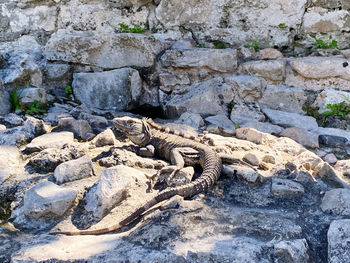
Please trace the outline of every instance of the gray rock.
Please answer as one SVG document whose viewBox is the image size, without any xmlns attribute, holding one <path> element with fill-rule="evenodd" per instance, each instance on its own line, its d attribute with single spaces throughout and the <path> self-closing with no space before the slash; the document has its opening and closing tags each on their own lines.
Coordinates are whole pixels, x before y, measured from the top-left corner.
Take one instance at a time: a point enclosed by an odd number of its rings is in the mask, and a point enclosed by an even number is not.
<svg viewBox="0 0 350 263">
<path fill-rule="evenodd" d="M 178 186 L 185 185 L 191 182 L 195 172 L 193 167 L 191 166 L 183 168 L 181 170 L 176 173 L 176 174 L 168 184 L 170 187 L 174 187 Z"/>
<path fill-rule="evenodd" d="M 109 71 L 94 73 L 75 73 L 72 85 L 74 89 L 74 93 L 77 98 L 88 107 L 95 107 L 100 109 L 119 110 L 132 109 L 136 104 L 137 106 L 141 93 L 141 88 L 142 84 L 141 79 L 137 70 L 130 68 L 123 68 Z"/>
<path fill-rule="evenodd" d="M 283 58 L 283 54 L 279 50 L 272 48 L 265 48 L 261 50 L 260 50 L 256 53 L 256 57 L 263 60 L 266 59 L 274 59 Z"/>
<path fill-rule="evenodd" d="M 23 104 L 28 106 L 29 105 L 35 101 L 38 101 L 42 103 L 47 103 L 47 97 L 46 90 L 42 88 L 33 88 L 27 87 L 29 88 L 24 88 L 20 93 L 20 100 Z"/>
<path fill-rule="evenodd" d="M 26 153 L 26 154 L 30 154 L 34 152 L 39 152 L 45 149 L 50 148 L 63 148 L 64 145 L 70 144 L 74 142 L 74 134 L 71 132 L 51 132 L 37 137 L 32 140 L 31 143 L 27 144 L 24 150 L 22 151 Z"/>
<path fill-rule="evenodd" d="M 244 155 L 242 159 L 246 162 L 250 164 L 251 165 L 255 166 L 259 166 L 260 162 L 260 161 L 257 155 L 252 153 L 248 153 Z"/>
<path fill-rule="evenodd" d="M 7 126 L 11 128 L 12 127 L 14 127 L 19 126 L 24 124 L 24 122 L 23 117 L 18 115 L 14 113 L 10 113 L 3 117 L 1 121 Z"/>
<path fill-rule="evenodd" d="M 45 218 L 49 219 L 53 219 L 61 217 L 72 205 L 76 197 L 77 193 L 75 190 L 60 187 L 53 183 L 48 181 L 40 183 L 25 192 L 24 199 L 24 213 L 28 218 L 35 219 L 41 219 Z"/>
<path fill-rule="evenodd" d="M 263 177 L 257 172 L 250 168 L 236 165 L 224 165 L 223 168 L 223 174 L 233 177 L 236 176 L 241 181 L 252 185 L 256 185 L 262 183 L 263 181 Z"/>
<path fill-rule="evenodd" d="M 230 118 L 235 124 L 240 125 L 244 124 L 248 122 L 257 121 L 265 121 L 265 117 L 263 113 L 260 111 L 260 107 L 254 103 L 245 104 L 239 103 L 237 103 L 233 108 L 230 114 Z"/>
<path fill-rule="evenodd" d="M 212 116 L 205 118 L 205 121 L 211 124 L 219 127 L 223 129 L 232 130 L 230 131 L 235 131 L 235 126 L 231 120 L 226 117 L 227 116 L 223 114 L 219 114 L 219 115 Z"/>
<path fill-rule="evenodd" d="M 10 112 L 11 106 L 10 102 L 9 101 L 9 96 L 7 92 L 5 90 L 3 86 L 3 84 L 1 78 L 0 79 L 0 115 L 4 115 Z"/>
<path fill-rule="evenodd" d="M 319 148 L 319 135 L 313 132 L 308 131 L 304 129 L 295 127 L 291 127 L 293 128 L 288 128 L 281 132 L 280 135 L 281 136 L 287 137 L 292 139 L 304 146 L 306 147 L 315 148 Z"/>
<path fill-rule="evenodd" d="M 60 119 L 59 118 L 57 129 L 56 127 L 55 131 L 69 131 L 73 132 L 75 137 L 84 139 L 85 140 L 90 138 L 92 131 L 91 127 L 87 121 L 85 120 L 77 120 L 72 117 L 65 117 Z"/>
<path fill-rule="evenodd" d="M 283 130 L 283 128 L 277 125 L 273 125 L 273 124 L 267 122 L 249 121 L 250 122 L 246 122 L 240 126 L 243 128 L 252 128 L 264 133 L 274 134 L 275 135 L 279 135 Z"/>
<path fill-rule="evenodd" d="M 314 117 L 300 115 L 296 113 L 292 113 L 275 110 L 269 109 L 263 109 L 263 111 L 271 121 L 274 124 L 284 127 L 295 127 L 302 128 L 308 130 L 314 130 L 318 128 L 318 125 Z"/>
<path fill-rule="evenodd" d="M 154 60 L 157 54 L 168 47 L 169 43 L 157 39 L 153 37 L 139 34 L 134 34 L 124 33 L 120 34 L 102 33 L 88 33 L 82 32 L 70 33 L 63 31 L 59 31 L 52 35 L 45 47 L 45 54 L 48 60 L 55 61 L 61 61 L 71 63 L 77 63 L 87 65 L 96 66 L 107 69 L 112 69 L 126 67 L 150 67 L 154 64 Z"/>
<path fill-rule="evenodd" d="M 322 200 L 321 207 L 322 211 L 336 215 L 349 216 L 350 214 L 350 190 L 346 189 L 333 189 L 331 190 L 326 192 Z"/>
<path fill-rule="evenodd" d="M 165 67 L 184 68 L 207 68 L 214 71 L 225 73 L 234 72 L 237 68 L 237 51 L 233 49 L 215 49 L 197 48 L 192 49 L 178 50 L 168 50 L 162 55 L 161 59 L 162 63 Z"/>
<path fill-rule="evenodd" d="M 236 91 L 238 97 L 242 99 L 245 102 L 254 102 L 261 98 L 263 93 L 263 91 L 266 87 L 266 82 L 263 78 L 247 75 L 230 75 L 224 77 L 225 83 L 232 85 L 233 85 Z"/>
<path fill-rule="evenodd" d="M 326 112 L 324 111 L 329 111 L 329 109 L 327 109 L 327 105 L 330 104 L 336 104 L 340 103 L 344 101 L 348 101 L 350 98 L 350 93 L 346 91 L 336 90 L 328 88 L 326 88 L 320 93 L 318 95 L 315 101 L 312 105 L 313 106 L 319 107 L 319 113 Z"/>
<path fill-rule="evenodd" d="M 326 154 L 323 158 L 324 161 L 330 164 L 334 164 L 337 163 L 338 159 L 337 158 L 333 153 L 328 153 L 330 154 Z"/>
<path fill-rule="evenodd" d="M 71 68 L 72 67 L 68 64 L 64 64 L 48 63 L 46 66 L 46 75 L 49 80 L 59 80 L 64 79 L 67 75 Z"/>
<path fill-rule="evenodd" d="M 337 145 L 346 143 L 347 145 L 347 141 L 344 138 L 346 138 L 349 142 L 350 140 L 350 132 L 340 129 L 332 128 L 328 128 L 318 127 L 318 128 L 313 131 L 317 133 L 318 133 L 322 139 L 324 143 L 328 143 L 332 144 L 329 146 L 333 145 L 337 146 Z M 332 137 L 333 136 L 344 137 L 342 138 Z M 323 136 L 326 135 L 328 136 Z"/>
<path fill-rule="evenodd" d="M 190 40 L 179 40 L 171 44 L 170 49 L 189 49 L 194 48 L 195 44 L 195 42 Z"/>
<path fill-rule="evenodd" d="M 319 135 L 319 140 L 320 144 L 325 145 L 323 146 L 337 147 L 341 147 L 347 144 L 348 143 L 348 139 L 344 137 L 332 135 Z"/>
<path fill-rule="evenodd" d="M 92 143 L 97 147 L 101 147 L 109 145 L 114 145 L 115 141 L 115 136 L 112 130 L 108 128 L 109 129 L 107 129 L 99 134 L 93 139 Z"/>
<path fill-rule="evenodd" d="M 348 238 L 350 234 L 350 219 L 343 219 L 341 220 L 334 220 L 330 225 L 327 233 L 328 247 L 328 262 L 339 263 L 350 262 L 350 243 L 348 242 Z"/>
<path fill-rule="evenodd" d="M 286 61 L 284 60 L 262 60 L 258 61 L 251 61 L 243 63 L 241 66 L 244 73 L 247 74 L 255 76 L 259 76 L 272 81 L 282 81 L 285 79 L 286 73 Z"/>
<path fill-rule="evenodd" d="M 350 175 L 350 160 L 338 160 L 336 164 L 335 163 L 334 168 L 337 172 L 341 173 L 344 177 L 349 177 Z"/>
<path fill-rule="evenodd" d="M 287 197 L 288 196 L 292 196 L 304 194 L 304 188 L 300 183 L 287 179 L 273 178 L 272 181 L 271 187 L 271 191 L 274 195 Z"/>
<path fill-rule="evenodd" d="M 75 144 L 65 145 L 62 149 L 53 148 L 49 148 L 42 151 L 38 154 L 30 158 L 28 164 L 40 171 L 49 172 L 53 172 L 58 165 L 64 162 L 69 161 L 73 159 L 76 159 L 86 154 L 84 149 L 79 145 Z"/>
<path fill-rule="evenodd" d="M 86 155 L 77 159 L 65 162 L 58 165 L 54 171 L 54 176 L 56 180 L 57 183 L 60 184 L 73 181 L 82 179 L 93 175 L 93 171 L 92 162 L 90 158 Z"/>
<path fill-rule="evenodd" d="M 342 177 L 338 175 L 332 166 L 331 166 L 327 163 L 323 163 L 322 165 L 321 163 L 314 175 L 318 176 L 323 179 L 328 181 L 337 187 L 348 187 L 348 184 L 344 181 Z"/>
<path fill-rule="evenodd" d="M 204 121 L 200 115 L 200 114 L 186 112 L 182 114 L 176 122 L 177 123 L 188 125 L 193 127 L 196 129 L 204 125 Z"/>
<path fill-rule="evenodd" d="M 307 98 L 303 89 L 291 87 L 283 85 L 267 85 L 266 89 L 264 90 L 262 98 L 259 100 L 259 104 L 262 106 L 273 109 L 278 110 L 290 112 L 300 113 L 304 113 L 302 109 L 305 103 Z"/>
<path fill-rule="evenodd" d="M 166 73 L 160 73 L 159 76 L 160 88 L 162 91 L 169 92 L 175 89 L 179 86 L 188 85 L 192 84 L 191 83 L 189 76 L 184 72 L 185 73 L 180 73 L 176 72 L 176 74 Z"/>
<path fill-rule="evenodd" d="M 27 120 L 25 122 L 23 126 L 19 126 L 14 128 L 7 129 L 1 132 L 0 133 L 0 145 L 15 145 L 19 146 L 24 144 L 26 143 L 35 137 L 43 134 L 46 133 L 46 128 L 42 120 L 39 120 L 32 117 L 27 116 Z"/>
<path fill-rule="evenodd" d="M 13 146 L 1 146 L 0 144 L 0 185 L 3 183 L 12 176 L 16 175 L 20 172 L 23 172 L 23 168 L 21 168 L 22 161 L 22 157 L 17 147 Z"/>
<path fill-rule="evenodd" d="M 143 179 L 145 177 L 144 173 L 136 169 L 121 165 L 119 165 L 114 167 L 108 168 L 102 173 L 95 185 L 95 186 L 90 189 L 85 198 L 86 202 L 85 209 L 92 212 L 94 217 L 101 219 L 109 211 L 125 198 L 132 184 L 135 184 L 135 180 L 139 179 Z"/>
<path fill-rule="evenodd" d="M 93 131 L 98 133 L 99 132 L 103 131 L 109 126 L 108 121 L 105 117 L 101 116 L 94 115 L 83 112 L 81 113 L 80 113 L 77 119 L 79 119 L 86 120 L 92 128 Z"/>
<path fill-rule="evenodd" d="M 252 128 L 240 128 L 236 130 L 236 136 L 238 139 L 247 140 L 254 143 L 259 144 L 261 144 L 267 139 L 267 135 L 259 131 Z"/>
<path fill-rule="evenodd" d="M 277 242 L 279 243 L 274 244 L 274 250 L 275 262 L 278 263 L 306 263 L 310 262 L 308 252 L 309 254 L 309 247 L 306 240 L 304 239 L 294 239 L 296 240 L 283 241 Z"/>
</svg>

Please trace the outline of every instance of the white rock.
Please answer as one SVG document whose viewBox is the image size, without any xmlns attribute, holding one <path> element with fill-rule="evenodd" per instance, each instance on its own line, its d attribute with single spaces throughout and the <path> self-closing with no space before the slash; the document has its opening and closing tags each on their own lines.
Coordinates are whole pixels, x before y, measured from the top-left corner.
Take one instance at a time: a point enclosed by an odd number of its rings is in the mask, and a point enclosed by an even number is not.
<svg viewBox="0 0 350 263">
<path fill-rule="evenodd" d="M 308 252 L 309 254 L 309 248 L 306 240 L 304 239 L 295 239 L 297 240 L 281 241 L 279 242 L 274 245 L 274 254 L 277 259 L 278 257 L 278 262 L 299 263 L 306 263 L 310 262 Z"/>
<path fill-rule="evenodd" d="M 339 263 L 350 262 L 350 245 L 349 241 L 350 231 L 350 219 L 343 219 L 339 220 L 334 220 L 330 225 L 327 233 L 328 247 L 328 262 Z"/>
<path fill-rule="evenodd" d="M 47 97 L 46 90 L 42 88 L 26 88 L 22 90 L 20 94 L 20 100 L 23 104 L 28 105 L 35 101 L 38 101 L 42 103 L 47 103 Z"/>
<path fill-rule="evenodd" d="M 249 103 L 245 104 L 241 103 L 236 103 L 238 104 L 235 104 L 232 110 L 230 115 L 230 119 L 236 124 L 238 125 L 242 125 L 248 122 L 257 121 L 255 122 L 261 121 L 265 121 L 265 117 L 263 113 L 260 111 L 260 107 L 257 104 L 253 103 Z"/>
<path fill-rule="evenodd" d="M 115 141 L 115 136 L 112 130 L 108 128 L 104 131 L 96 136 L 93 140 L 92 143 L 97 147 L 101 147 L 109 145 L 114 145 Z"/>
<path fill-rule="evenodd" d="M 263 182 L 263 177 L 257 172 L 250 168 L 241 166 L 231 165 L 224 165 L 223 168 L 223 174 L 230 176 L 237 176 L 238 179 L 243 182 L 254 185 L 259 184 Z"/>
<path fill-rule="evenodd" d="M 281 136 L 287 137 L 292 139 L 304 146 L 306 147 L 315 148 L 319 148 L 319 138 L 318 134 L 306 130 L 301 128 L 293 127 L 292 128 L 288 128 L 281 132 L 280 135 Z"/>
<path fill-rule="evenodd" d="M 38 152 L 48 148 L 62 148 L 64 145 L 69 144 L 74 142 L 74 134 L 71 132 L 52 132 L 37 137 L 32 140 L 31 143 L 27 144 L 24 150 L 27 153 Z"/>
<path fill-rule="evenodd" d="M 330 164 L 334 164 L 337 163 L 338 159 L 337 158 L 333 153 L 328 153 L 330 154 L 326 154 L 323 158 L 323 160 Z"/>
<path fill-rule="evenodd" d="M 259 76 L 272 81 L 283 81 L 285 77 L 286 65 L 286 61 L 284 60 L 263 60 L 259 61 L 251 61 L 243 63 L 241 66 L 244 73 L 247 74 L 255 76 Z"/>
<path fill-rule="evenodd" d="M 32 219 L 51 218 L 58 218 L 62 216 L 72 205 L 78 192 L 74 190 L 60 187 L 53 183 L 48 181 L 43 182 L 38 184 L 32 188 L 26 191 L 24 197 L 24 214 L 28 217 Z"/>
<path fill-rule="evenodd" d="M 342 91 L 327 88 L 321 92 L 317 97 L 314 103 L 313 102 L 313 106 L 318 106 L 319 108 L 319 113 L 326 112 L 324 111 L 329 111 L 331 110 L 326 108 L 327 104 L 336 104 L 340 103 L 344 101 L 349 104 L 350 98 L 350 92 Z"/>
<path fill-rule="evenodd" d="M 349 216 L 350 214 L 350 190 L 346 189 L 333 189 L 331 190 L 326 192 L 326 193 L 322 200 L 321 207 L 322 211 L 333 214 L 338 215 Z"/>
<path fill-rule="evenodd" d="M 274 134 L 275 135 L 279 135 L 283 130 L 283 128 L 277 125 L 274 125 L 268 122 L 248 121 L 250 122 L 246 122 L 241 125 L 242 128 L 252 128 L 264 133 Z"/>
<path fill-rule="evenodd" d="M 254 166 L 259 166 L 260 162 L 260 161 L 257 155 L 253 153 L 249 153 L 245 154 L 243 158 L 242 157 L 243 161 L 244 161 Z"/>
<path fill-rule="evenodd" d="M 60 184 L 77 180 L 85 178 L 90 176 L 93 175 L 93 171 L 92 162 L 90 158 L 86 155 L 84 156 L 74 160 L 69 161 L 62 163 L 55 168 L 54 172 L 54 176 L 57 183 Z"/>
<path fill-rule="evenodd" d="M 20 168 L 22 161 L 22 157 L 17 147 L 13 146 L 1 146 L 0 144 L 0 185 L 12 176 L 18 174 L 18 173 L 23 171 L 24 170 Z"/>
<path fill-rule="evenodd" d="M 268 135 L 264 133 L 252 128 L 240 128 L 236 130 L 236 137 L 243 140 L 247 140 L 257 144 L 262 144 L 266 139 L 267 141 Z"/>
</svg>

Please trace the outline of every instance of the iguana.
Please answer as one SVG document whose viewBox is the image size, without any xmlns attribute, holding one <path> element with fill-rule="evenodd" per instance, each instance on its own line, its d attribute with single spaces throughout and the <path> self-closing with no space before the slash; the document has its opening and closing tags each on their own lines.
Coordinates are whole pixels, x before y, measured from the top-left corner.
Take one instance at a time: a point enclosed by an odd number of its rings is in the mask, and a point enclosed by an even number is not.
<svg viewBox="0 0 350 263">
<path fill-rule="evenodd" d="M 159 176 L 164 173 L 170 173 L 169 178 L 173 177 L 179 170 L 183 168 L 185 164 L 193 165 L 195 161 L 200 164 L 203 170 L 202 174 L 196 179 L 188 184 L 180 186 L 167 188 L 157 194 L 157 195 L 137 209 L 131 214 L 116 224 L 110 227 L 94 230 L 85 230 L 69 232 L 52 232 L 52 234 L 79 235 L 90 235 L 101 234 L 114 231 L 132 222 L 153 206 L 176 195 L 184 197 L 191 197 L 206 190 L 214 184 L 220 176 L 222 168 L 222 161 L 215 151 L 208 146 L 202 144 L 198 138 L 186 135 L 182 133 L 159 126 L 149 119 L 144 118 L 140 119 L 125 116 L 116 118 L 113 121 L 116 128 L 120 130 L 134 143 L 142 147 L 149 145 L 153 145 L 155 149 L 155 153 L 160 157 L 171 162 L 172 165 L 162 168 L 156 175 L 155 182 Z"/>
</svg>

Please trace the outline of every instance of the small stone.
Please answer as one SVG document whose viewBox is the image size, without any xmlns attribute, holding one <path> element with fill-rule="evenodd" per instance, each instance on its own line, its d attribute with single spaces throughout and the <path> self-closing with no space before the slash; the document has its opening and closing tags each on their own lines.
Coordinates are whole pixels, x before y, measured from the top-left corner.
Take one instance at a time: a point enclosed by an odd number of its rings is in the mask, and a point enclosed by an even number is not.
<svg viewBox="0 0 350 263">
<path fill-rule="evenodd" d="M 155 156 L 155 147 L 152 145 L 148 145 L 145 147 L 143 147 L 139 149 L 139 154 L 141 157 L 152 158 Z"/>
<path fill-rule="evenodd" d="M 223 168 L 223 174 L 230 176 L 237 176 L 237 178 L 241 181 L 251 185 L 255 185 L 259 184 L 263 182 L 263 177 L 257 172 L 250 168 L 241 166 L 233 165 L 224 165 Z"/>
<path fill-rule="evenodd" d="M 29 105 L 35 101 L 39 101 L 41 103 L 47 103 L 47 97 L 46 90 L 42 88 L 24 88 L 20 93 L 20 101 L 25 105 Z"/>
<path fill-rule="evenodd" d="M 316 169 L 314 176 L 319 176 L 319 177 L 330 182 L 334 185 L 338 187 L 348 187 L 347 184 L 336 172 L 328 163 L 323 163 L 322 165 L 321 163 L 317 171 Z"/>
<path fill-rule="evenodd" d="M 61 217 L 72 205 L 76 197 L 77 193 L 75 190 L 60 187 L 53 183 L 48 181 L 40 183 L 25 192 L 24 199 L 24 214 L 31 219 L 35 219 L 48 218 L 52 219 Z"/>
<path fill-rule="evenodd" d="M 2 123 L 10 127 L 10 128 L 22 125 L 24 124 L 24 121 L 22 117 L 17 115 L 18 114 L 11 113 L 9 114 L 8 114 L 2 119 Z"/>
<path fill-rule="evenodd" d="M 67 75 L 71 68 L 71 66 L 67 64 L 58 64 L 48 63 L 46 66 L 46 74 L 49 80 L 58 80 L 62 79 Z"/>
<path fill-rule="evenodd" d="M 257 61 L 252 61 L 246 62 L 241 65 L 242 67 L 242 71 L 246 74 L 263 77 L 263 78 L 268 79 L 272 81 L 280 81 L 284 80 L 286 73 L 286 61 L 282 60 L 261 60 Z"/>
<path fill-rule="evenodd" d="M 59 131 L 63 130 L 66 131 L 70 131 L 74 133 L 75 137 L 80 138 L 86 140 L 90 137 L 88 135 L 92 133 L 92 131 L 91 127 L 87 121 L 85 120 L 77 120 L 72 117 L 67 117 L 59 119 L 57 128 L 55 130 Z"/>
<path fill-rule="evenodd" d="M 253 103 L 245 104 L 241 103 L 237 103 L 233 108 L 230 115 L 230 118 L 235 124 L 240 125 L 244 124 L 248 122 L 257 121 L 265 121 L 265 117 L 263 113 L 260 110 L 259 106 Z"/>
<path fill-rule="evenodd" d="M 306 240 L 304 239 L 295 239 L 297 240 L 281 241 L 279 242 L 274 245 L 274 253 L 275 259 L 278 259 L 274 262 L 293 263 L 308 263 L 309 261 L 309 248 Z"/>
<path fill-rule="evenodd" d="M 327 233 L 328 247 L 328 262 L 337 263 L 341 263 L 350 262 L 350 244 L 349 240 L 350 232 L 350 219 L 342 219 L 340 220 L 334 220 L 330 225 Z"/>
<path fill-rule="evenodd" d="M 109 129 L 107 129 L 99 134 L 93 139 L 92 143 L 97 147 L 101 147 L 109 145 L 114 145 L 115 141 L 115 136 L 112 130 L 108 128 Z"/>
<path fill-rule="evenodd" d="M 273 48 L 267 48 L 263 49 L 258 52 L 257 51 L 256 57 L 259 59 L 263 59 L 261 60 L 268 59 L 274 59 L 283 58 L 283 54 L 278 50 Z"/>
<path fill-rule="evenodd" d="M 246 162 L 254 166 L 259 166 L 260 162 L 259 158 L 255 154 L 251 153 L 247 153 L 242 159 Z"/>
<path fill-rule="evenodd" d="M 344 146 L 348 141 L 348 139 L 344 137 L 332 135 L 319 135 L 319 139 L 320 143 L 321 144 L 325 146 L 334 147 Z"/>
<path fill-rule="evenodd" d="M 330 154 L 326 154 L 323 158 L 324 161 L 330 164 L 335 164 L 338 160 L 336 156 L 332 153 L 328 153 Z"/>
<path fill-rule="evenodd" d="M 319 148 L 319 135 L 315 133 L 307 131 L 307 130 L 300 128 L 295 127 L 291 127 L 286 129 L 280 133 L 280 136 L 282 136 L 290 138 L 294 140 L 302 145 L 306 147 L 315 148 Z"/>
<path fill-rule="evenodd" d="M 283 130 L 283 128 L 277 125 L 274 125 L 268 122 L 260 122 L 254 121 L 250 121 L 241 125 L 242 128 L 252 128 L 257 130 L 261 132 L 275 135 L 279 135 Z"/>
<path fill-rule="evenodd" d="M 7 129 L 5 125 L 0 124 L 0 132 L 6 130 Z"/>
<path fill-rule="evenodd" d="M 276 158 L 272 155 L 264 155 L 262 159 L 263 162 L 274 164 L 276 163 Z"/>
<path fill-rule="evenodd" d="M 236 137 L 243 140 L 247 140 L 254 143 L 258 144 L 262 144 L 266 136 L 265 134 L 252 128 L 240 128 L 236 130 Z"/>
<path fill-rule="evenodd" d="M 183 168 L 181 170 L 177 172 L 173 179 L 171 180 L 169 185 L 170 187 L 174 187 L 178 186 L 185 185 L 191 182 L 194 174 L 195 172 L 193 167 L 191 166 Z"/>
<path fill-rule="evenodd" d="M 84 156 L 74 160 L 69 161 L 62 163 L 55 168 L 54 175 L 55 179 L 58 184 L 62 184 L 66 182 L 69 182 L 85 178 L 90 176 L 94 173 L 93 171 L 92 162 L 90 158 L 86 155 Z"/>
<path fill-rule="evenodd" d="M 205 121 L 213 125 L 220 127 L 220 128 L 230 130 L 235 131 L 235 127 L 232 121 L 225 116 L 226 115 L 221 114 L 220 115 L 212 116 L 206 118 Z"/>
<path fill-rule="evenodd" d="M 182 114 L 176 122 L 177 123 L 188 125 L 193 127 L 196 129 L 204 125 L 204 121 L 200 115 L 200 114 L 186 112 Z"/>
<path fill-rule="evenodd" d="M 331 190 L 326 192 L 326 193 L 322 200 L 321 206 L 320 206 L 322 210 L 326 213 L 330 213 L 334 215 L 338 215 L 349 216 L 350 214 L 350 190 L 346 189 L 333 189 Z"/>
<path fill-rule="evenodd" d="M 301 184 L 288 179 L 273 178 L 272 181 L 271 187 L 271 191 L 274 195 L 281 196 L 292 196 L 304 194 L 304 188 Z"/>
</svg>

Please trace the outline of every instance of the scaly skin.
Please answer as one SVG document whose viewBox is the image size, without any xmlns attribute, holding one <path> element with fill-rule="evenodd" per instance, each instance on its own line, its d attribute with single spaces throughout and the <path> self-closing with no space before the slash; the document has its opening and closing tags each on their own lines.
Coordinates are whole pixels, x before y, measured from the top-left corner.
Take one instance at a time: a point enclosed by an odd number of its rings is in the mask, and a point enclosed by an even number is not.
<svg viewBox="0 0 350 263">
<path fill-rule="evenodd" d="M 110 227 L 94 230 L 89 230 L 62 232 L 54 232 L 51 234 L 80 235 L 91 235 L 102 234 L 116 230 L 131 223 L 149 209 L 155 205 L 176 195 L 184 197 L 190 197 L 205 191 L 215 183 L 221 174 L 222 166 L 220 157 L 209 147 L 198 142 L 198 139 L 190 138 L 185 135 L 169 130 L 163 128 L 157 125 L 150 120 L 146 119 L 139 120 L 139 119 L 127 117 L 121 117 L 113 120 L 115 126 L 123 132 L 133 142 L 141 146 L 145 146 L 150 144 L 154 146 L 156 150 L 156 155 L 169 161 L 174 165 L 164 168 L 159 173 L 171 171 L 172 175 L 184 166 L 184 162 L 182 149 L 186 148 L 190 148 L 196 151 L 199 163 L 203 169 L 202 174 L 194 181 L 186 185 L 166 189 L 160 192 L 153 198 L 137 209 L 130 215 L 116 224 Z M 178 134 L 186 138 L 182 138 L 174 134 Z"/>
</svg>

